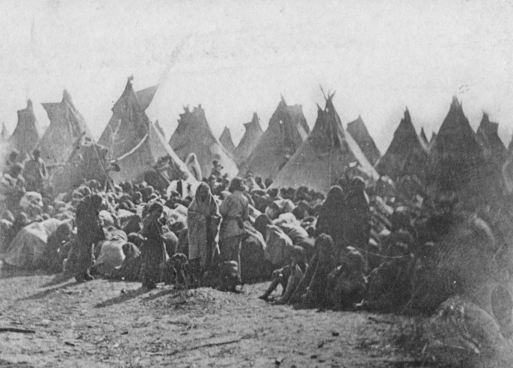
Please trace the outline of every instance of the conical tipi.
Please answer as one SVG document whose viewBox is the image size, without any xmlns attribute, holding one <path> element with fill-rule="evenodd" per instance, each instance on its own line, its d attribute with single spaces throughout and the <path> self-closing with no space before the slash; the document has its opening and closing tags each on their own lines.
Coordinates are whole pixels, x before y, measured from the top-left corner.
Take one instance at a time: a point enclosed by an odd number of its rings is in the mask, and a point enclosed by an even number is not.
<svg viewBox="0 0 513 368">
<path fill-rule="evenodd" d="M 39 142 L 39 148 L 41 152 L 41 158 L 48 163 L 61 163 L 66 161 L 72 152 L 74 142 L 85 133 L 88 138 L 92 136 L 83 117 L 73 104 L 70 94 L 64 89 L 62 102 L 56 103 L 44 103 L 42 104 L 48 115 L 50 121 L 50 125 Z"/>
<path fill-rule="evenodd" d="M 378 161 L 381 155 L 374 141 L 370 135 L 364 122 L 360 115 L 355 121 L 348 123 L 347 128 L 347 132 L 352 136 L 359 146 L 365 155 L 368 161 L 373 165 Z"/>
<path fill-rule="evenodd" d="M 237 166 L 231 156 L 218 140 L 214 136 L 206 118 L 204 109 L 200 105 L 191 112 L 187 107 L 184 113 L 180 115 L 178 126 L 170 139 L 169 143 L 173 149 L 182 160 L 185 160 L 190 153 L 194 153 L 196 156 L 201 168 L 202 175 L 207 178 L 213 168 L 213 161 L 216 160 L 223 166 L 223 173 L 227 173 L 231 177 L 235 177 L 238 171 Z"/>
<path fill-rule="evenodd" d="M 225 127 L 219 139 L 220 142 L 224 147 L 230 154 L 234 154 L 233 153 L 235 149 L 235 146 L 232 139 L 230 131 L 227 127 Z"/>
<path fill-rule="evenodd" d="M 506 157 L 507 149 L 498 135 L 498 123 L 490 122 L 488 114 L 484 113 L 479 127 L 476 133 L 476 137 L 478 142 L 482 149 L 486 160 L 495 162 L 496 164 L 501 165 Z"/>
<path fill-rule="evenodd" d="M 318 115 L 315 125 L 307 139 L 277 175 L 272 185 L 274 187 L 294 187 L 305 186 L 326 193 L 333 184 L 337 183 L 339 179 L 344 178 L 349 169 L 357 169 L 359 174 L 375 180 L 379 178 L 378 174 L 369 162 L 356 142 L 344 129 L 332 102 L 333 94 L 327 98 L 325 110 L 318 108 Z"/>
<path fill-rule="evenodd" d="M 182 173 L 188 173 L 188 181 L 192 183 L 197 182 L 188 171 L 185 165 L 167 143 L 157 127 L 149 121 L 144 109 L 148 107 L 157 87 L 151 87 L 136 93 L 133 89 L 132 82 L 133 78 L 129 78 L 123 94 L 113 107 L 113 115 L 102 135 L 99 142 L 105 142 L 105 146 L 110 150 L 109 155 L 112 161 L 119 166 L 120 171 L 110 173 L 111 177 L 118 181 L 142 181 L 146 172 L 154 172 L 157 164 L 167 175 L 169 180 L 180 178 Z"/>
<path fill-rule="evenodd" d="M 10 147 L 18 151 L 20 160 L 23 160 L 27 155 L 32 154 L 32 152 L 37 146 L 41 137 L 41 131 L 33 110 L 33 105 L 31 100 L 27 100 L 27 108 L 17 111 L 18 117 L 18 122 L 14 131 L 8 141 Z"/>
<path fill-rule="evenodd" d="M 73 145 L 72 151 L 65 164 L 62 169 L 56 172 L 52 177 L 52 186 L 57 193 L 64 192 L 75 189 L 81 185 L 84 180 L 97 180 L 102 186 L 109 180 L 108 171 L 110 165 L 107 158 L 108 149 L 95 143 L 84 131 L 81 136 L 77 138 Z"/>
<path fill-rule="evenodd" d="M 259 140 L 263 134 L 263 131 L 260 125 L 258 116 L 256 112 L 253 115 L 252 121 L 244 124 L 246 130 L 241 140 L 238 145 L 234 151 L 234 157 L 238 165 L 241 166 L 244 164 L 258 143 Z"/>
<path fill-rule="evenodd" d="M 273 179 L 301 145 L 308 136 L 309 130 L 306 120 L 303 114 L 301 105 L 288 106 L 282 96 L 282 98 L 276 110 L 270 120 L 268 129 L 263 134 L 244 165 L 242 165 L 239 175 L 243 176 L 249 172 L 256 176 L 260 176 L 264 180 L 268 178 Z"/>
<path fill-rule="evenodd" d="M 196 183 L 195 179 L 189 171 L 184 163 L 172 149 L 165 139 L 153 123 L 149 123 L 148 132 L 132 150 L 113 160 L 119 167 L 121 171 L 115 172 L 111 172 L 110 176 L 117 181 L 142 181 L 146 172 L 156 169 L 160 172 L 165 174 L 166 179 L 173 180 L 181 178 L 183 173 L 187 173 L 188 177 L 187 181 L 191 183 Z"/>
<path fill-rule="evenodd" d="M 383 157 L 376 163 L 376 168 L 379 173 L 387 176 L 395 180 L 406 175 L 414 175 L 422 180 L 426 180 L 427 168 L 428 152 L 420 137 L 418 136 L 412 123 L 409 111 L 406 109 L 404 116 L 394 134 L 393 140 Z"/>
<path fill-rule="evenodd" d="M 476 136 L 469 123 L 463 111 L 462 105 L 454 96 L 449 111 L 430 150 L 430 163 L 429 184 L 433 192 L 445 192 L 449 191 L 464 194 L 466 198 L 482 199 L 487 186 L 489 171 L 485 166 L 485 160 L 483 152 L 477 141 Z"/>
<path fill-rule="evenodd" d="M 134 91 L 132 83 L 133 77 L 130 77 L 121 96 L 112 108 L 113 114 L 101 136 L 98 143 L 108 148 L 110 157 L 114 159 L 119 157 L 132 150 L 148 132 L 149 120 L 145 112 L 145 107 L 149 106 L 156 90 L 156 87 L 150 87 L 137 93 Z M 138 99 L 142 96 L 143 103 Z"/>
</svg>

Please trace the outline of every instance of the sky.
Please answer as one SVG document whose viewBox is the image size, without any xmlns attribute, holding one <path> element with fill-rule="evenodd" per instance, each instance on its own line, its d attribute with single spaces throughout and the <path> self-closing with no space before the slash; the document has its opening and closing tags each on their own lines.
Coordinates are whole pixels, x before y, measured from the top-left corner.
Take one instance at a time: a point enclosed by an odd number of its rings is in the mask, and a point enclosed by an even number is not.
<svg viewBox="0 0 513 368">
<path fill-rule="evenodd" d="M 59 102 L 65 87 L 97 138 L 111 117 L 111 108 L 122 93 L 128 77 L 133 74 L 136 91 L 159 83 L 159 89 L 147 112 L 151 120 L 159 120 L 169 138 L 184 107 L 202 105 L 215 134 L 219 136 L 225 126 L 229 127 L 236 144 L 244 133 L 243 123 L 250 122 L 253 112 L 257 112 L 264 130 L 282 95 L 289 104 L 301 104 L 309 125 L 315 124 L 317 105 L 325 106 L 320 86 L 326 91 L 336 91 L 334 103 L 344 125 L 361 115 L 382 153 L 386 150 L 407 106 L 418 132 L 423 126 L 429 136 L 441 126 L 454 94 L 460 99 L 472 127 L 476 130 L 485 111 L 498 123 L 501 138 L 508 145 L 513 131 L 513 1 L 361 1 L 308 1 L 121 0 L 16 1 L 2 0 L 0 4 L 2 31 L 0 38 L 0 119 L 12 133 L 18 120 L 16 111 L 24 108 L 29 97 L 34 103 L 37 119 L 43 125 L 50 124 L 41 102 Z"/>
</svg>

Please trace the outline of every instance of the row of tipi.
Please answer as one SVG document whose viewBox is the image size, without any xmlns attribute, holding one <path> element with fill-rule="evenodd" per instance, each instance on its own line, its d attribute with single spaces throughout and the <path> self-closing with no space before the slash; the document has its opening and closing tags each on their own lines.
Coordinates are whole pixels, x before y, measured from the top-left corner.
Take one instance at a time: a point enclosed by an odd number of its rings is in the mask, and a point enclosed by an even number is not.
<svg viewBox="0 0 513 368">
<path fill-rule="evenodd" d="M 157 90 L 157 86 L 135 92 L 130 77 L 124 91 L 112 109 L 112 116 L 96 145 L 84 119 L 74 105 L 68 92 L 64 91 L 61 103 L 43 103 L 51 124 L 42 136 L 30 99 L 25 109 L 18 111 L 18 125 L 9 139 L 3 126 L 1 139 L 25 156 L 38 146 L 43 158 L 51 166 L 73 161 L 78 157 L 83 160 L 88 146 L 97 162 L 104 159 L 116 164 L 117 170 L 109 171 L 108 167 L 89 167 L 91 171 L 107 171 L 115 181 L 140 179 L 165 157 L 171 179 L 187 173 L 190 181 L 201 180 L 197 174 L 193 175 L 185 161 L 192 152 L 204 176 L 210 174 L 213 160 L 217 160 L 230 177 L 252 174 L 273 180 L 275 186 L 305 186 L 324 192 L 350 169 L 358 170 L 361 175 L 376 180 L 383 174 L 395 179 L 412 174 L 425 183 L 435 183 L 443 188 L 453 188 L 468 184 L 469 178 L 478 183 L 493 170 L 497 171 L 506 158 L 508 151 L 498 136 L 496 123 L 491 123 L 486 113 L 476 134 L 472 129 L 459 101 L 454 98 L 448 113 L 437 135 L 433 134 L 429 143 L 423 129 L 418 136 L 407 109 L 387 151 L 382 157 L 360 116 L 344 128 L 333 104 L 333 95 L 328 95 L 324 109 L 319 106 L 316 122 L 311 132 L 304 116 L 301 105 L 287 105 L 283 97 L 270 119 L 268 128 L 264 133 L 255 112 L 251 121 L 244 124 L 246 132 L 236 147 L 226 127 L 219 139 L 214 136 L 201 105 L 192 109 L 186 107 L 180 117 L 177 128 L 168 143 L 158 122 L 151 122 L 146 113 Z M 70 175 L 65 176 L 81 179 L 84 174 Z M 97 148 L 102 146 L 108 148 L 108 154 Z"/>
</svg>

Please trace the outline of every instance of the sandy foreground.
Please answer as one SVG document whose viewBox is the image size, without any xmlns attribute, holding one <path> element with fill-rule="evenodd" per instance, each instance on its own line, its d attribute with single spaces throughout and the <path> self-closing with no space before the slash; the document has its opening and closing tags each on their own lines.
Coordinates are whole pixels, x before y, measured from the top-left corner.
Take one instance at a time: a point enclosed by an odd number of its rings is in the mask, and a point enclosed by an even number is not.
<svg viewBox="0 0 513 368">
<path fill-rule="evenodd" d="M 40 273 L 26 273 L 3 269 L 0 280 L 0 367 L 262 367 L 411 367 L 420 365 L 399 354 L 387 341 L 396 317 L 347 312 L 319 311 L 312 309 L 294 309 L 289 306 L 272 306 L 257 298 L 269 283 L 246 285 L 242 294 L 225 293 L 206 288 L 184 291 L 177 290 L 172 286 L 159 285 L 158 289 L 150 291 L 141 288 L 139 283 L 113 282 L 100 279 L 78 285 L 74 280 Z M 5 328 L 31 330 L 35 333 L 9 332 Z"/>
</svg>

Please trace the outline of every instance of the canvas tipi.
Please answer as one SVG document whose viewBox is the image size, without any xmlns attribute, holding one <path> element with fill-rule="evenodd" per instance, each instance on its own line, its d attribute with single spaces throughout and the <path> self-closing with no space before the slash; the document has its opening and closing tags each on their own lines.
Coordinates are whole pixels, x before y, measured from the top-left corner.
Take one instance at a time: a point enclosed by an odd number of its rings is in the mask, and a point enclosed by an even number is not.
<svg viewBox="0 0 513 368">
<path fill-rule="evenodd" d="M 230 154 L 234 154 L 233 153 L 235 149 L 235 146 L 232 139 L 230 131 L 227 127 L 225 127 L 219 139 L 220 142 L 224 147 Z"/>
<path fill-rule="evenodd" d="M 73 103 L 70 94 L 64 89 L 62 101 L 58 103 L 44 103 L 42 104 L 48 115 L 50 121 L 50 125 L 39 142 L 39 148 L 41 152 L 41 157 L 48 164 L 65 162 L 72 152 L 74 142 L 85 133 L 90 138 L 91 134 L 84 119 Z"/>
<path fill-rule="evenodd" d="M 449 111 L 430 150 L 430 162 L 429 185 L 434 192 L 444 192 L 449 191 L 468 194 L 475 199 L 479 199 L 487 188 L 486 182 L 492 177 L 486 178 L 489 173 L 485 165 L 485 160 L 483 152 L 469 123 L 463 111 L 462 105 L 454 96 Z"/>
<path fill-rule="evenodd" d="M 268 178 L 273 179 L 301 145 L 307 137 L 309 132 L 309 128 L 303 113 L 301 105 L 288 106 L 283 97 L 270 120 L 268 129 L 262 135 L 256 146 L 251 153 L 246 163 L 241 168 L 239 175 L 246 175 L 249 171 L 256 176 L 260 176 L 264 180 Z"/>
<path fill-rule="evenodd" d="M 377 162 L 376 167 L 377 171 L 382 175 L 386 175 L 394 180 L 407 175 L 413 175 L 422 180 L 426 180 L 428 154 L 427 149 L 416 132 L 411 120 L 410 112 L 406 109 L 404 116 L 394 133 L 393 139 L 388 149 L 381 159 Z"/>
<path fill-rule="evenodd" d="M 358 169 L 358 173 L 376 181 L 379 176 L 351 135 L 344 131 L 341 121 L 332 102 L 333 94 L 326 99 L 326 106 L 324 110 L 318 107 L 318 116 L 314 127 L 306 140 L 277 175 L 272 185 L 274 187 L 294 187 L 305 186 L 325 193 L 329 191 L 330 187 L 344 177 L 349 169 Z"/>
<path fill-rule="evenodd" d="M 347 132 L 352 136 L 359 146 L 365 155 L 368 161 L 373 165 L 378 161 L 381 155 L 374 141 L 370 135 L 364 122 L 360 115 L 355 121 L 348 123 L 347 128 Z"/>
<path fill-rule="evenodd" d="M 484 113 L 479 127 L 476 134 L 476 138 L 484 153 L 485 159 L 496 164 L 501 165 L 506 157 L 507 149 L 498 135 L 498 123 L 490 122 L 488 114 Z"/>
<path fill-rule="evenodd" d="M 183 172 L 188 174 L 187 182 L 196 183 L 194 176 L 190 173 L 185 164 L 171 148 L 157 128 L 154 123 L 149 123 L 148 132 L 134 148 L 128 152 L 111 161 L 117 164 L 121 170 L 117 172 L 111 172 L 110 176 L 117 181 L 142 181 L 146 172 L 157 170 L 160 173 L 169 181 L 183 177 Z"/>
<path fill-rule="evenodd" d="M 191 111 L 187 107 L 182 115 L 181 113 L 178 125 L 169 142 L 172 148 L 182 160 L 185 160 L 189 154 L 194 153 L 199 163 L 203 177 L 208 177 L 213 167 L 212 162 L 216 159 L 223 167 L 223 173 L 227 173 L 231 177 L 236 176 L 238 169 L 236 164 L 222 144 L 214 136 L 206 118 L 204 109 L 200 105 Z"/>
<path fill-rule="evenodd" d="M 108 149 L 95 143 L 84 131 L 81 136 L 74 142 L 72 150 L 65 164 L 53 173 L 51 181 L 53 187 L 57 193 L 64 192 L 75 189 L 81 185 L 84 180 L 96 180 L 103 185 L 109 179 L 108 174 L 110 167 L 107 156 Z"/>
<path fill-rule="evenodd" d="M 15 149 L 19 152 L 19 158 L 22 160 L 34 150 L 37 146 L 41 137 L 41 130 L 34 113 L 32 101 L 28 99 L 26 108 L 22 110 L 17 110 L 18 118 L 18 122 L 14 131 L 8 140 L 10 148 Z"/>
<path fill-rule="evenodd" d="M 111 171 L 110 176 L 117 181 L 144 181 L 145 174 L 157 170 L 161 174 L 166 176 L 166 180 L 174 180 L 182 177 L 183 173 L 188 173 L 188 181 L 192 183 L 197 182 L 188 171 L 185 165 L 167 143 L 156 125 L 150 122 L 144 110 L 150 104 L 157 87 L 151 87 L 136 93 L 133 88 L 131 76 L 122 95 L 113 108 L 113 115 L 103 133 L 99 142 L 108 148 L 110 160 L 119 166 L 119 171 Z"/>
<path fill-rule="evenodd" d="M 245 132 L 241 140 L 238 145 L 234 151 L 234 157 L 238 165 L 241 166 L 244 164 L 258 143 L 259 140 L 263 134 L 263 131 L 260 125 L 258 116 L 256 112 L 253 115 L 252 121 L 248 123 L 244 123 Z"/>
<path fill-rule="evenodd" d="M 145 112 L 145 107 L 149 106 L 156 90 L 156 87 L 151 87 L 136 93 L 133 88 L 132 83 L 133 77 L 130 77 L 121 96 L 112 108 L 113 114 L 101 136 L 98 143 L 108 148 L 110 157 L 116 158 L 132 150 L 148 132 L 149 120 Z M 141 97 L 143 102 L 138 99 Z"/>
</svg>

